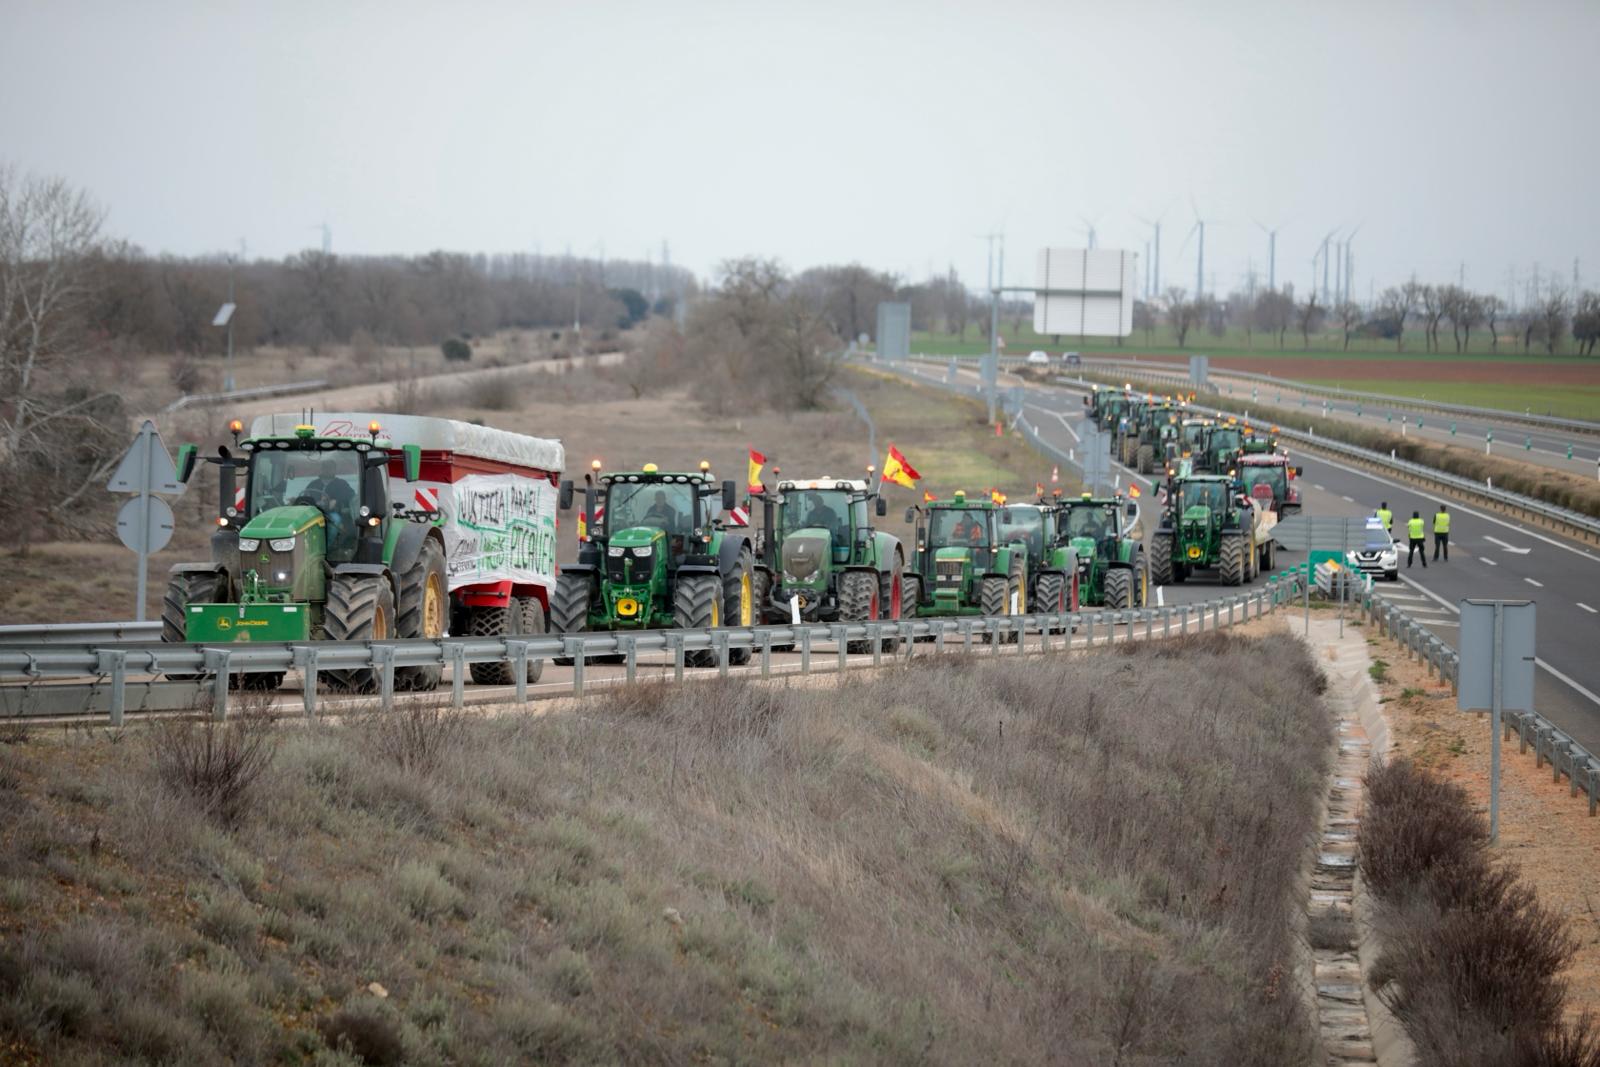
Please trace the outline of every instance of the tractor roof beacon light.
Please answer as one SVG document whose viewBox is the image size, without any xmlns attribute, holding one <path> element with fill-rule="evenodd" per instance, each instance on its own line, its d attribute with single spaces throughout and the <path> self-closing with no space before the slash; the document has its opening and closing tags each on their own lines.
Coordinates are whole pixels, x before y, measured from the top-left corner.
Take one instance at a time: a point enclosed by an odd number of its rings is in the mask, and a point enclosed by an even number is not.
<svg viewBox="0 0 1600 1067">
<path fill-rule="evenodd" d="M 641 467 L 642 472 L 652 474 L 658 471 L 657 465 L 653 463 L 646 463 Z"/>
<path fill-rule="evenodd" d="M 382 428 L 377 420 L 370 420 L 367 428 L 369 434 L 374 444 Z"/>
<path fill-rule="evenodd" d="M 591 470 L 598 472 L 602 466 L 601 460 L 597 458 L 591 461 Z"/>
<path fill-rule="evenodd" d="M 235 418 L 229 422 L 228 428 L 236 445 L 239 443 L 239 439 L 244 427 L 242 420 Z"/>
<path fill-rule="evenodd" d="M 711 466 L 708 460 L 701 460 L 699 464 L 699 470 L 703 473 L 709 473 Z"/>
<path fill-rule="evenodd" d="M 315 427 L 308 424 L 301 424 L 296 426 L 294 431 L 296 436 L 301 439 L 308 439 L 315 435 Z"/>
</svg>

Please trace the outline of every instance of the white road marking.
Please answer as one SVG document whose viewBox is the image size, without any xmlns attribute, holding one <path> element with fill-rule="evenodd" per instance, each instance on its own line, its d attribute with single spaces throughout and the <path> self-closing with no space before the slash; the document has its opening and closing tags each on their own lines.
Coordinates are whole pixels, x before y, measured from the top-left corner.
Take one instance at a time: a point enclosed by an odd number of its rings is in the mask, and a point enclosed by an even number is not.
<svg viewBox="0 0 1600 1067">
<path fill-rule="evenodd" d="M 1543 588 L 1543 583 L 1530 577 L 1525 577 L 1523 580 L 1527 583 L 1536 587 Z"/>
<path fill-rule="evenodd" d="M 1593 703 L 1600 707 L 1600 695 L 1593 692 L 1564 673 L 1552 666 L 1542 659 L 1535 657 L 1536 665 L 1558 680 L 1562 682 Z M 1443 598 L 1408 578 L 1401 576 L 1403 580 L 1458 615 L 1460 609 Z"/>
<path fill-rule="evenodd" d="M 1530 548 L 1514 546 L 1492 536 L 1486 536 L 1483 539 L 1499 546 L 1504 550 L 1519 555 L 1526 555 L 1532 552 Z"/>
<path fill-rule="evenodd" d="M 1600 613 L 1594 608 L 1582 602 L 1578 602 L 1577 606 L 1586 611 L 1592 614 Z"/>
<path fill-rule="evenodd" d="M 1324 486 L 1314 483 L 1313 488 L 1319 491 L 1325 491 Z"/>
<path fill-rule="evenodd" d="M 1353 498 L 1349 496 L 1341 494 L 1341 497 L 1344 501 L 1354 503 Z"/>
<path fill-rule="evenodd" d="M 1491 558 L 1485 556 L 1483 557 L 1478 557 L 1486 564 L 1492 566 L 1498 566 L 1497 562 Z"/>
</svg>

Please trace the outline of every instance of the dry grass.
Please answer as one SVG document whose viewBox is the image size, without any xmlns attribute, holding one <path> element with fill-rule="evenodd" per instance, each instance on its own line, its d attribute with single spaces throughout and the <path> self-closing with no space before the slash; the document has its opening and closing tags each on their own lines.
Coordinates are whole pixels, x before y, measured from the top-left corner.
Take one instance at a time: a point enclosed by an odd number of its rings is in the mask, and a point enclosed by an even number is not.
<svg viewBox="0 0 1600 1067">
<path fill-rule="evenodd" d="M 1577 947 L 1560 916 L 1542 905 L 1514 866 L 1491 860 L 1485 828 L 1462 789 L 1403 759 L 1372 769 L 1367 778 L 1368 809 L 1360 829 L 1362 874 L 1377 896 L 1384 948 L 1371 978 L 1427 1062 L 1475 1065 L 1513 1064 L 1588 1065 L 1600 1063 L 1600 1042 L 1585 1020 L 1572 1029 L 1562 1024 L 1566 984 L 1559 978 Z"/>
<path fill-rule="evenodd" d="M 1116 655 L 1015 663 L 951 659 L 826 690 L 716 683 L 681 689 L 649 684 L 595 701 L 580 714 L 464 720 L 429 772 L 373 756 L 371 728 L 280 726 L 278 750 L 237 827 L 229 832 L 155 777 L 159 735 L 141 731 L 116 743 L 83 735 L 0 749 L 0 795 L 12 816 L 0 830 L 0 879 L 14 908 L 0 914 L 0 1057 L 25 1062 L 179 1061 L 458 1062 L 1035 1062 L 1275 1064 L 1309 1062 L 1314 1032 L 1292 985 L 1291 905 L 1332 747 L 1331 721 L 1315 694 L 1316 668 L 1297 641 L 1206 636 L 1153 664 Z"/>
</svg>

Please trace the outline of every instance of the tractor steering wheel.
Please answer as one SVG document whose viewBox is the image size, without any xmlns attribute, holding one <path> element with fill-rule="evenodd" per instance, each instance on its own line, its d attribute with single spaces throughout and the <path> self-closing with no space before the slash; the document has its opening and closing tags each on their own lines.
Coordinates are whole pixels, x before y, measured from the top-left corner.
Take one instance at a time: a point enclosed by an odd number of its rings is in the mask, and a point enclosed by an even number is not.
<svg viewBox="0 0 1600 1067">
<path fill-rule="evenodd" d="M 321 508 L 319 500 L 315 497 L 309 494 L 301 494 L 294 498 L 292 503 L 296 505 L 303 505 Z"/>
</svg>

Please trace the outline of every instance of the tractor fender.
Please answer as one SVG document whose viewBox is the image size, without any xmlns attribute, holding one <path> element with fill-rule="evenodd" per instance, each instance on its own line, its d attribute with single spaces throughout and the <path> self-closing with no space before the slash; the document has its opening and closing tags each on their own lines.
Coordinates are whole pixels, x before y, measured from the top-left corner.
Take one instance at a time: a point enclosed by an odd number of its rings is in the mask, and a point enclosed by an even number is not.
<svg viewBox="0 0 1600 1067">
<path fill-rule="evenodd" d="M 445 548 L 442 532 L 432 524 L 407 523 L 401 530 L 396 541 L 390 561 L 390 569 L 395 575 L 405 574 L 415 562 L 422 550 L 424 543 L 430 538 L 436 541 L 443 555 Z"/>
<path fill-rule="evenodd" d="M 227 567 L 219 562 L 196 562 L 194 563 L 181 563 L 172 565 L 169 570 L 170 575 L 204 573 L 226 573 Z"/>
<path fill-rule="evenodd" d="M 559 569 L 561 575 L 571 574 L 574 575 L 593 575 L 597 569 L 593 564 L 586 562 L 579 562 L 561 565 Z"/>
<path fill-rule="evenodd" d="M 719 549 L 715 571 L 723 576 L 731 575 L 737 570 L 740 553 L 750 546 L 747 538 L 741 534 L 724 532 Z"/>
<path fill-rule="evenodd" d="M 391 572 L 389 568 L 380 564 L 362 563 L 352 563 L 337 564 L 332 568 L 332 572 L 335 577 L 349 575 L 376 577 L 390 579 Z"/>
<path fill-rule="evenodd" d="M 903 567 L 904 555 L 900 540 L 893 535 L 879 530 L 873 534 L 873 546 L 874 550 L 873 559 L 874 564 L 879 571 L 892 569 L 894 561 L 899 555 Z"/>
<path fill-rule="evenodd" d="M 1133 561 L 1113 560 L 1106 561 L 1105 566 L 1108 571 L 1112 569 L 1131 570 L 1135 569 L 1135 565 Z"/>
</svg>

